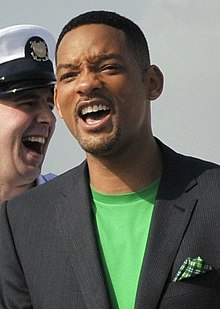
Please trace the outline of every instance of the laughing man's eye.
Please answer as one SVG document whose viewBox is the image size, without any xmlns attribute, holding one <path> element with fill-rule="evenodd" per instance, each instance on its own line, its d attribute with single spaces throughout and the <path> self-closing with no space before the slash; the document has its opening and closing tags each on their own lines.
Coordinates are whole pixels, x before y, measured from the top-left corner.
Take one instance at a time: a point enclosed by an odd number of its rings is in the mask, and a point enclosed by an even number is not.
<svg viewBox="0 0 220 309">
<path fill-rule="evenodd" d="M 36 106 L 37 102 L 36 101 L 32 101 L 28 100 L 29 101 L 20 101 L 18 104 L 18 106 L 23 107 L 32 107 Z"/>
<path fill-rule="evenodd" d="M 47 104 L 52 111 L 54 108 L 54 103 L 52 102 L 47 102 Z"/>
</svg>

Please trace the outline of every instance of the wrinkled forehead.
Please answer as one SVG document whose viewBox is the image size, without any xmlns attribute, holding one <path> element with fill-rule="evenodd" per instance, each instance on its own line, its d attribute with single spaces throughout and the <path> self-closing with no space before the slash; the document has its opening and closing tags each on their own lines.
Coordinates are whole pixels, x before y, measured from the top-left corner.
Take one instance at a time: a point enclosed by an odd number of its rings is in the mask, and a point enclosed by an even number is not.
<svg viewBox="0 0 220 309">
<path fill-rule="evenodd" d="M 127 49 L 126 39 L 125 35 L 122 31 L 110 26 L 102 24 L 92 24 L 88 25 L 83 25 L 71 30 L 67 33 L 65 35 L 61 41 L 57 51 L 57 62 L 61 61 L 67 57 L 71 57 L 71 59 L 76 59 L 84 53 L 85 54 L 96 56 L 103 53 L 103 54 L 112 53 L 117 51 L 120 52 L 123 50 Z"/>
</svg>

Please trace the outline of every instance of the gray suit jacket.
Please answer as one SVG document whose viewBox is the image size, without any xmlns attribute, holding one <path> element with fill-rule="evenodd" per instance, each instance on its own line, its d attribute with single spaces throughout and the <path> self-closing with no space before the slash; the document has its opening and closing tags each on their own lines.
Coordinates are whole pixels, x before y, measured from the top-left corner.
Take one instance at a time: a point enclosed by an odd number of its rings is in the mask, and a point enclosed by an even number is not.
<svg viewBox="0 0 220 309">
<path fill-rule="evenodd" d="M 110 301 L 97 243 L 94 220 L 90 200 L 89 180 L 86 161 L 79 166 L 43 185 L 35 188 L 21 195 L 12 201 L 4 204 L 0 210 L 0 308 L 15 309 L 85 309 L 104 309 L 113 308 Z M 153 215 L 148 242 L 140 278 L 136 299 L 136 309 L 171 308 L 175 309 L 220 308 L 220 171 L 219 166 L 193 158 L 183 156 L 160 144 L 163 153 L 164 169 Z M 175 275 L 183 262 L 188 256 L 194 258 L 198 256 L 202 257 L 206 263 L 212 266 L 213 270 L 205 274 L 177 282 L 172 282 Z"/>
</svg>

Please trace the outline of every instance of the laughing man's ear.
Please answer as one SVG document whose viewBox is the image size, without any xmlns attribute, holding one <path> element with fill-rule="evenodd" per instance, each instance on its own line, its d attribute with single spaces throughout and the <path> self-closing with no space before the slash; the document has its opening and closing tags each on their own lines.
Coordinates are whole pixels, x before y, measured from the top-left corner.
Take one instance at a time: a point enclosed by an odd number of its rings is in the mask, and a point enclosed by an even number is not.
<svg viewBox="0 0 220 309">
<path fill-rule="evenodd" d="M 146 74 L 147 76 L 147 82 L 148 80 L 147 87 L 148 87 L 147 98 L 150 100 L 154 100 L 158 98 L 161 94 L 162 93 L 164 80 L 163 75 L 159 68 L 155 65 L 151 65 L 147 70 Z"/>
<path fill-rule="evenodd" d="M 62 113 L 59 105 L 58 98 L 57 89 L 57 85 L 55 85 L 54 90 L 54 103 L 57 111 L 60 117 L 63 118 L 62 115 Z"/>
</svg>

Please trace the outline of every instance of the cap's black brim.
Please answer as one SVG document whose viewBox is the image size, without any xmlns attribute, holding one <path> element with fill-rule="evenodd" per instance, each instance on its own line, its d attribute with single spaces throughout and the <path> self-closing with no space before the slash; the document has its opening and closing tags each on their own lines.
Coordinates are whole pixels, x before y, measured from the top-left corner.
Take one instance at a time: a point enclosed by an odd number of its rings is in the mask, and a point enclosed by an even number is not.
<svg viewBox="0 0 220 309">
<path fill-rule="evenodd" d="M 0 97 L 2 97 L 13 94 L 16 94 L 22 91 L 29 90 L 31 90 L 43 88 L 52 88 L 53 90 L 55 83 L 55 81 L 42 81 L 37 83 L 36 81 L 25 81 L 15 84 L 14 84 L 2 89 L 0 89 Z"/>
</svg>

